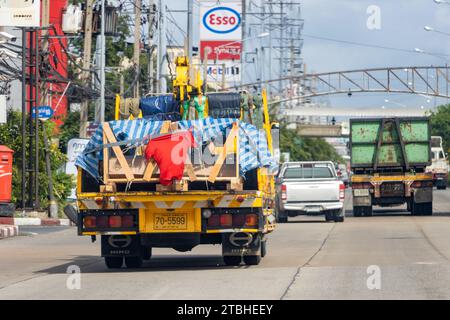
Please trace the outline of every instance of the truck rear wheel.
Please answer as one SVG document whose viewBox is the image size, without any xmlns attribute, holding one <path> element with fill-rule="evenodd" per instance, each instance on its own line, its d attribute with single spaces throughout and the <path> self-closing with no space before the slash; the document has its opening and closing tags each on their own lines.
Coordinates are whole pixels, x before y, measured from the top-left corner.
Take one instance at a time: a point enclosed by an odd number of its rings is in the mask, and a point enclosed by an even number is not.
<svg viewBox="0 0 450 320">
<path fill-rule="evenodd" d="M 143 262 L 143 261 L 142 257 L 138 256 L 129 256 L 125 257 L 125 264 L 127 268 L 139 268 L 142 266 Z"/>
<path fill-rule="evenodd" d="M 123 263 L 123 257 L 107 256 L 108 257 L 104 257 L 105 263 L 108 269 L 117 269 L 122 267 Z"/>
<path fill-rule="evenodd" d="M 366 207 L 358 206 L 354 206 L 353 209 L 353 213 L 354 217 L 359 217 L 363 216 L 364 212 L 364 208 Z"/>
<path fill-rule="evenodd" d="M 242 260 L 242 257 L 240 256 L 223 256 L 223 258 L 225 265 L 230 266 L 239 266 Z"/>
<path fill-rule="evenodd" d="M 258 265 L 261 261 L 261 256 L 257 255 L 250 255 L 248 256 L 244 256 L 243 259 L 245 264 L 248 265 Z"/>
<path fill-rule="evenodd" d="M 427 203 L 413 203 L 412 206 L 411 214 L 415 216 L 430 216 L 433 214 L 432 203 L 433 202 L 429 202 Z"/>
<path fill-rule="evenodd" d="M 369 217 L 373 216 L 373 207 L 371 206 L 366 206 L 368 207 L 363 207 L 364 209 L 364 216 Z"/>
</svg>

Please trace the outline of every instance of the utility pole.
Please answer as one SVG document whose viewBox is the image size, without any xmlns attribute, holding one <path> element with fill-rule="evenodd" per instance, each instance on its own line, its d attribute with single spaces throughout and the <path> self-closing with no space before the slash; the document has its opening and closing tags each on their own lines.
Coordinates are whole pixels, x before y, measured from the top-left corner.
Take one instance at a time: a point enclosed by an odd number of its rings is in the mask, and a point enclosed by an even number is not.
<svg viewBox="0 0 450 320">
<path fill-rule="evenodd" d="M 141 29 L 140 30 L 141 23 L 141 12 L 142 0 L 135 0 L 135 13 L 134 36 L 134 52 L 133 61 L 135 65 L 136 70 L 138 79 L 137 79 L 135 88 L 134 89 L 134 98 L 140 98 L 140 89 L 139 91 L 140 85 L 139 81 L 140 71 L 140 51 Z"/>
<path fill-rule="evenodd" d="M 91 62 L 92 34 L 93 10 L 93 6 L 94 0 L 86 0 L 86 16 L 85 20 L 84 41 L 83 69 L 82 75 L 81 76 L 83 83 L 89 83 L 89 81 Z M 89 103 L 89 99 L 85 99 L 81 104 L 80 109 L 80 138 L 87 138 L 88 107 Z"/>
<path fill-rule="evenodd" d="M 167 62 L 166 64 L 167 59 L 166 32 L 165 22 L 166 14 L 165 5 L 163 4 L 163 0 L 158 0 L 158 59 L 157 68 L 158 90 L 161 93 L 167 93 L 167 81 L 164 73 L 167 68 Z"/>
<path fill-rule="evenodd" d="M 105 0 L 101 0 L 101 33 L 100 37 L 101 41 L 100 60 L 101 61 L 100 66 L 100 78 L 101 82 L 100 87 L 100 105 L 99 122 L 101 123 L 105 121 L 105 90 L 106 80 L 105 76 L 106 60 L 106 51 L 105 28 Z"/>
<path fill-rule="evenodd" d="M 155 13 L 154 10 L 154 2 L 153 0 L 149 0 L 148 22 L 148 91 L 150 92 L 154 92 L 154 84 L 155 80 L 153 76 L 153 30 Z"/>
<path fill-rule="evenodd" d="M 245 67 L 246 60 L 245 62 L 245 50 L 244 41 L 242 41 L 241 44 L 241 87 L 244 83 Z M 241 24 L 242 32 L 242 40 L 246 39 L 246 0 L 243 0 L 242 3 L 242 26 Z"/>
<path fill-rule="evenodd" d="M 193 37 L 193 0 L 187 0 L 188 2 L 188 9 L 187 38 L 187 46 L 188 46 L 187 50 L 187 54 L 189 59 L 189 63 L 192 63 Z"/>
<path fill-rule="evenodd" d="M 43 28 L 41 33 L 43 40 L 44 38 L 42 49 L 43 53 L 46 54 L 48 49 L 49 39 L 48 40 L 49 33 L 47 27 L 49 27 L 50 21 L 50 5 L 49 0 L 42 0 L 42 26 Z M 46 82 L 42 80 L 40 87 L 41 94 L 40 99 L 39 105 L 43 105 L 47 103 L 47 89 Z"/>
<path fill-rule="evenodd" d="M 58 205 L 55 199 L 53 189 L 53 183 L 51 166 L 50 159 L 50 155 L 49 140 L 47 135 L 46 128 L 44 122 L 42 122 L 43 137 L 45 150 L 45 154 L 46 172 L 49 179 L 48 184 L 49 208 L 49 216 L 52 218 L 58 218 Z M 42 24 L 43 28 L 41 34 L 43 39 L 43 43 L 42 50 L 45 55 L 48 52 L 49 42 L 48 36 L 49 36 L 48 28 L 50 23 L 50 5 L 49 0 L 42 0 Z M 47 105 L 51 106 L 52 100 L 49 101 L 47 92 L 48 92 L 47 84 L 45 81 L 41 81 L 40 86 L 40 93 L 41 91 L 40 101 L 39 105 Z"/>
</svg>

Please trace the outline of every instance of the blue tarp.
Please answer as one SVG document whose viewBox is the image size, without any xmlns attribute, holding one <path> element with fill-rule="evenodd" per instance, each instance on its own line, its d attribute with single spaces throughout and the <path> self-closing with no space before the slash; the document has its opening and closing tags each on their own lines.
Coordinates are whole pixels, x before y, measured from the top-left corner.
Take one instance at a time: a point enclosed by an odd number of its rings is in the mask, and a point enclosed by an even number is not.
<svg viewBox="0 0 450 320">
<path fill-rule="evenodd" d="M 179 105 L 173 95 L 164 95 L 162 96 L 150 97 L 142 98 L 140 101 L 140 108 L 142 111 L 144 118 L 155 121 L 162 121 L 166 120 L 177 121 L 181 120 L 180 110 Z"/>
<path fill-rule="evenodd" d="M 179 127 L 183 130 L 192 129 L 195 140 L 200 145 L 211 141 L 214 139 L 226 137 L 227 133 L 232 127 L 233 123 L 238 122 L 239 126 L 239 157 L 240 173 L 243 177 L 247 171 L 257 168 L 264 167 L 268 167 L 272 173 L 278 169 L 278 164 L 271 155 L 268 149 L 265 131 L 260 131 L 253 125 L 229 118 L 215 119 L 209 117 L 201 120 L 187 120 L 179 121 Z M 129 120 L 111 121 L 109 124 L 118 142 L 125 141 L 130 147 L 134 144 L 133 140 L 139 140 L 135 145 L 143 144 L 141 140 L 147 137 L 151 139 L 151 135 L 159 135 L 163 121 L 154 121 L 146 119 L 137 119 L 135 120 Z M 101 124 L 90 140 L 83 153 L 77 159 L 75 165 L 82 168 L 97 179 L 100 179 L 98 169 L 99 160 L 102 160 L 103 156 L 101 149 L 103 142 L 103 129 Z"/>
</svg>

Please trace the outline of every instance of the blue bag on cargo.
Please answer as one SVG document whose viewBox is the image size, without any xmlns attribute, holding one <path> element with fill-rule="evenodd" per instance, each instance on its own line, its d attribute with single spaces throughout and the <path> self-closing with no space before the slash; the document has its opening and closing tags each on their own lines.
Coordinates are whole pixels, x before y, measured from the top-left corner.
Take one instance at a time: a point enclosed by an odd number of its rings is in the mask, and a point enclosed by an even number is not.
<svg viewBox="0 0 450 320">
<path fill-rule="evenodd" d="M 140 108 L 142 112 L 144 118 L 155 121 L 167 121 L 165 120 L 177 121 L 181 120 L 181 117 L 179 105 L 173 95 L 161 95 L 163 96 L 148 97 L 140 99 Z"/>
</svg>

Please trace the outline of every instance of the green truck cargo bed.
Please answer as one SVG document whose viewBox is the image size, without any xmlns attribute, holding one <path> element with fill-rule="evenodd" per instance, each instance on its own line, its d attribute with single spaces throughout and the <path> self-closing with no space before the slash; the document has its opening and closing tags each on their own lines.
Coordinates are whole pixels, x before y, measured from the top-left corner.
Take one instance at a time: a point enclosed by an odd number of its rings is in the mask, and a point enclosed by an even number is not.
<svg viewBox="0 0 450 320">
<path fill-rule="evenodd" d="M 350 136 L 351 166 L 354 171 L 368 170 L 374 172 L 393 169 L 406 171 L 415 170 L 421 170 L 431 164 L 431 132 L 429 119 L 425 117 L 419 118 L 388 118 L 366 119 L 350 119 Z"/>
</svg>

